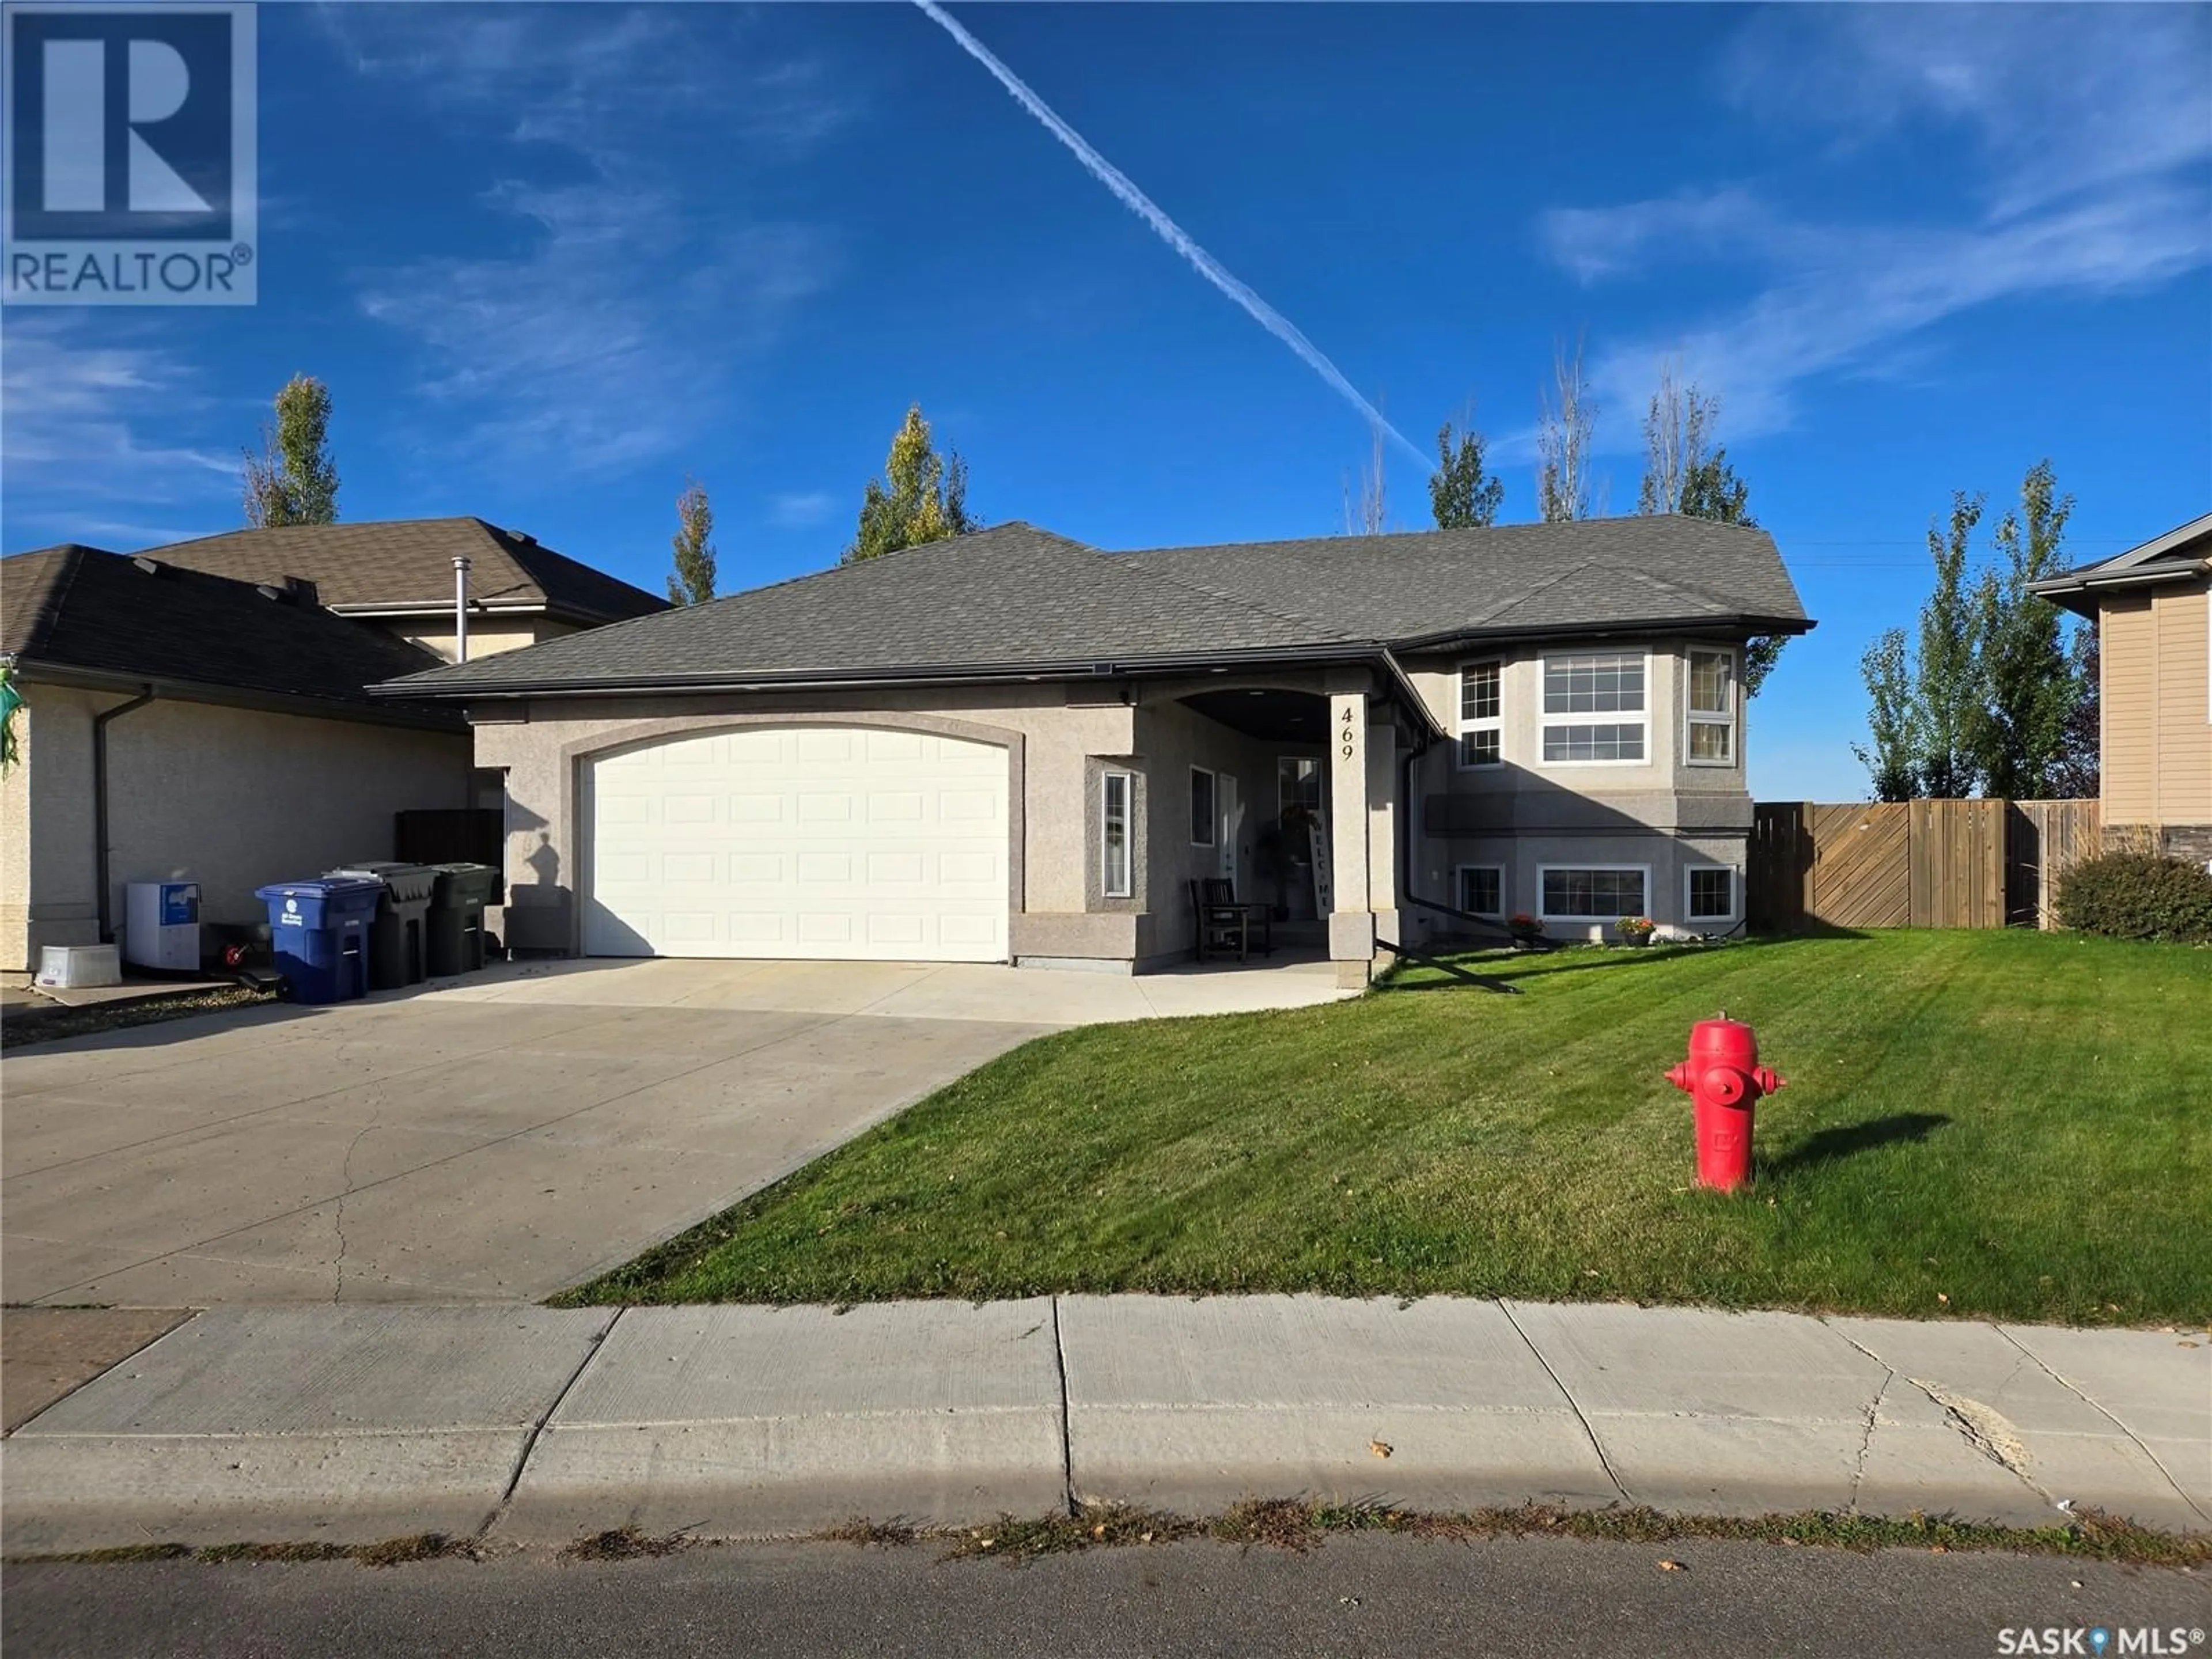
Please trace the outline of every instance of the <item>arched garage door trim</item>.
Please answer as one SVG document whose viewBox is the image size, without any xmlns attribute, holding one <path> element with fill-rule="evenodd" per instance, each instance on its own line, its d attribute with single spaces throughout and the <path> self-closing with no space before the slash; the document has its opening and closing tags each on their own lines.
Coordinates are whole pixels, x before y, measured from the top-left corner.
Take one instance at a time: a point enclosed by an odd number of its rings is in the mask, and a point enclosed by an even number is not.
<svg viewBox="0 0 2212 1659">
<path fill-rule="evenodd" d="M 703 718 L 635 723 L 570 745 L 582 902 L 576 908 L 577 949 L 614 956 L 809 956 L 833 960 L 1006 960 L 1021 895 L 1020 734 L 951 719 L 820 713 Z M 981 842 L 1005 862 L 1005 898 L 980 910 L 951 867 L 979 842 L 940 813 L 976 799 L 975 787 L 986 787 L 1006 827 Z M 599 772 L 629 756 L 682 747 L 708 765 L 696 791 L 656 765 Z M 802 827 L 811 806 L 836 810 L 821 846 Z M 605 826 L 615 802 L 637 815 L 634 842 Z M 747 733 L 775 738 L 754 760 L 738 745 L 701 746 Z M 948 741 L 885 755 L 873 734 Z M 806 744 L 810 732 L 857 732 L 861 744 Z M 760 832 L 747 832 L 732 813 L 766 804 Z M 704 811 L 694 823 L 668 816 L 680 800 Z M 998 763 L 977 775 L 975 754 L 998 751 Z M 687 865 L 697 890 L 676 884 L 678 865 Z M 885 823 L 875 810 L 901 803 L 898 817 Z M 630 871 L 625 890 L 614 873 Z"/>
<path fill-rule="evenodd" d="M 823 711 L 805 713 L 715 714 L 643 720 L 606 730 L 562 745 L 562 818 L 572 829 L 580 902 L 573 908 L 574 948 L 582 951 L 586 919 L 592 905 L 591 882 L 596 858 L 586 778 L 589 767 L 611 757 L 667 743 L 762 729 L 845 728 L 942 737 L 1000 749 L 1006 760 L 1006 925 L 1024 908 L 1024 738 L 1018 730 L 935 714 Z"/>
</svg>

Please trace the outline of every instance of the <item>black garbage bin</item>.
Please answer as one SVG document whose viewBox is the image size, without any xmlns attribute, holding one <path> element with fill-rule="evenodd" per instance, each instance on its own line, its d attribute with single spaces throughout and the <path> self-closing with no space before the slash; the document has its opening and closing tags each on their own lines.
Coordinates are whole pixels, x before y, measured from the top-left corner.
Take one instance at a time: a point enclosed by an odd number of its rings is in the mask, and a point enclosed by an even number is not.
<svg viewBox="0 0 2212 1659">
<path fill-rule="evenodd" d="M 382 883 L 385 890 L 369 933 L 369 988 L 373 990 L 398 989 L 426 979 L 425 922 L 436 878 L 434 866 L 404 863 L 363 861 L 325 872 L 326 877 L 371 878 Z"/>
<path fill-rule="evenodd" d="M 484 909 L 497 890 L 498 872 L 491 866 L 470 861 L 433 865 L 435 879 L 426 927 L 427 969 L 434 975 L 454 975 L 480 969 L 485 963 Z"/>
</svg>

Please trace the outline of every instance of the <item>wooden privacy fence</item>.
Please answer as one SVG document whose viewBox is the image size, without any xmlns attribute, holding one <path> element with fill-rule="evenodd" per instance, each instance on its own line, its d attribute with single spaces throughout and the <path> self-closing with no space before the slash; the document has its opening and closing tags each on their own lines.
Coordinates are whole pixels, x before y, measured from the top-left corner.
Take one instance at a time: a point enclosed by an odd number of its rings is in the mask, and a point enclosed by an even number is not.
<svg viewBox="0 0 2212 1659">
<path fill-rule="evenodd" d="M 1994 927 L 2009 924 L 2052 927 L 2051 901 L 2057 879 L 2072 863 L 2099 848 L 2099 805 L 2094 800 L 2012 802 L 1996 799 L 1927 799 L 1881 804 L 1757 803 L 1747 871 L 1747 917 L 1756 931 L 1798 932 L 1814 927 Z"/>
</svg>

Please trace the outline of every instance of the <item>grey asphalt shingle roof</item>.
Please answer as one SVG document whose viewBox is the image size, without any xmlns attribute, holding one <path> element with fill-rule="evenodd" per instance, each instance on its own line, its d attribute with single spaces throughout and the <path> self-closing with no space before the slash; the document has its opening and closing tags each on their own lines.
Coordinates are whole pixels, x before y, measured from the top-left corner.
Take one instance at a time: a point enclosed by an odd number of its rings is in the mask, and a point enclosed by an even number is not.
<svg viewBox="0 0 2212 1659">
<path fill-rule="evenodd" d="M 407 687 L 437 693 L 968 671 L 1052 669 L 1246 652 L 1369 649 L 1464 633 L 1753 619 L 1809 626 L 1771 538 L 1761 532 L 1680 519 L 1644 519 L 1109 553 L 1020 522 L 410 678 Z"/>
<path fill-rule="evenodd" d="M 1802 607 L 1771 537 L 1762 531 L 1670 515 L 1393 534 L 1154 550 L 1123 555 L 1149 568 L 1217 588 L 1265 593 L 1360 637 L 1394 643 L 1463 631 L 1549 628 L 1741 616 L 1802 620 Z"/>
<path fill-rule="evenodd" d="M 368 695 L 366 686 L 434 665 L 437 657 L 369 623 L 353 621 L 292 596 L 267 597 L 257 585 L 167 566 L 149 572 L 130 556 L 70 543 L 0 561 L 0 647 L 30 668 L 43 666 L 133 680 L 155 680 L 302 699 L 335 714 L 391 714 L 401 708 Z M 453 719 L 447 706 L 412 705 L 412 712 L 444 722 Z"/>
</svg>

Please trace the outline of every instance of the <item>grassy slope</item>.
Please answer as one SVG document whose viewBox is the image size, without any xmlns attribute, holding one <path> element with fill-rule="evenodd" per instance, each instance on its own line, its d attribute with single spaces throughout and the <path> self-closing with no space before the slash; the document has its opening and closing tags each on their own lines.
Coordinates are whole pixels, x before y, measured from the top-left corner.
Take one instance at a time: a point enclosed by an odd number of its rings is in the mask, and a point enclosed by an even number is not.
<svg viewBox="0 0 2212 1659">
<path fill-rule="evenodd" d="M 1442 985 L 1419 970 L 1358 1002 L 1283 1012 L 1086 1029 L 1030 1043 L 671 1244 L 575 1293 L 579 1300 L 855 1301 L 916 1296 L 1000 1297 L 1052 1291 L 1446 1292 L 1648 1300 L 2082 1322 L 2201 1321 L 2212 1314 L 2212 952 L 2017 933 L 1901 933 L 1674 951 L 1577 951 L 1480 963 L 1523 995 Z M 1723 1007 L 1757 1026 L 1764 1054 L 1791 1083 L 1761 1110 L 1756 1191 L 1733 1200 L 1692 1190 L 1691 1105 L 1661 1075 L 1682 1053 L 1689 1024 Z"/>
</svg>

